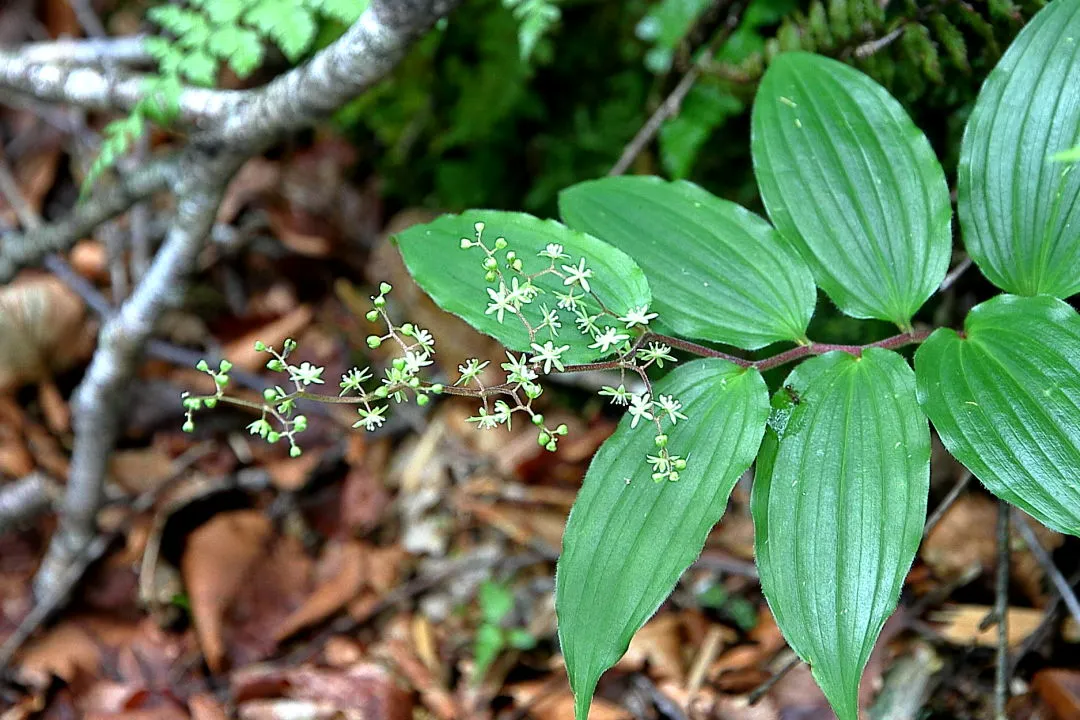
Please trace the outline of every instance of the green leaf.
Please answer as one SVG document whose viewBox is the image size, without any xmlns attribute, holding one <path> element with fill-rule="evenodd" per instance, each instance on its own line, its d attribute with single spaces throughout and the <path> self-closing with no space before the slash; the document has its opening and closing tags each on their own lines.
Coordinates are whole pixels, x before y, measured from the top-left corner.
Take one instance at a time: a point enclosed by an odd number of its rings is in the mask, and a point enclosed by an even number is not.
<svg viewBox="0 0 1080 720">
<path fill-rule="evenodd" d="M 240 28 L 237 47 L 229 59 L 230 66 L 235 74 L 242 79 L 248 77 L 262 63 L 263 55 L 263 45 L 256 33 L 246 29 Z"/>
<path fill-rule="evenodd" d="M 659 132 L 659 144 L 661 161 L 669 174 L 676 178 L 683 178 L 689 175 L 701 147 L 717 128 L 729 118 L 744 111 L 744 103 L 730 93 L 712 84 L 696 83 L 688 94 L 677 115 L 664 123 Z"/>
<path fill-rule="evenodd" d="M 1080 162 L 1080 146 L 1057 153 L 1053 156 L 1053 160 L 1057 162 Z"/>
<path fill-rule="evenodd" d="M 965 132 L 958 169 L 958 210 L 968 252 L 988 280 L 1007 292 L 1023 295 L 1045 294 L 1065 298 L 1080 291 L 1080 175 L 1073 166 L 1054 163 L 1054 155 L 1075 146 L 1080 139 L 1080 102 L 1076 101 L 1076 84 L 1080 74 L 1080 0 L 1056 0 L 1043 9 L 1024 27 L 985 82 L 974 107 Z"/>
<path fill-rule="evenodd" d="M 1027 297 L 999 296 L 974 308 L 966 319 L 964 337 L 949 329 L 938 329 L 918 350 L 915 359 L 920 401 L 946 448 L 997 496 L 1017 506 L 1058 532 L 1080 536 L 1080 315 L 1066 303 L 1048 296 Z"/>
<path fill-rule="evenodd" d="M 898 102 L 870 78 L 847 65 L 819 56 L 803 53 L 784 53 L 775 59 L 763 79 L 752 111 L 752 150 L 755 172 L 767 212 L 778 230 L 797 246 L 810 264 L 818 284 L 845 313 L 855 317 L 888 320 L 907 330 L 912 316 L 943 280 L 951 251 L 951 208 L 944 174 L 925 136 L 917 129 Z"/>
<path fill-rule="evenodd" d="M 507 314 L 500 324 L 496 315 L 487 313 L 489 302 L 488 288 L 497 288 L 498 283 L 485 283 L 482 262 L 486 256 L 480 248 L 460 249 L 460 240 L 475 238 L 474 222 L 485 222 L 484 242 L 492 248 L 497 237 L 504 237 L 509 245 L 498 257 L 504 268 L 505 252 L 513 250 L 522 261 L 525 275 L 539 272 L 549 267 L 550 262 L 536 255 L 550 243 L 561 244 L 572 259 L 559 262 L 577 264 L 582 257 L 595 275 L 589 279 L 592 290 L 609 309 L 621 315 L 633 308 L 651 304 L 651 295 L 643 272 L 627 254 L 591 236 L 572 230 L 554 220 L 541 220 L 527 214 L 477 209 L 461 215 L 445 215 L 430 223 L 411 227 L 395 237 L 411 275 L 441 308 L 462 318 L 478 330 L 492 336 L 511 350 L 527 351 L 532 341 L 542 344 L 549 340 L 571 347 L 562 357 L 566 363 L 592 362 L 603 356 L 597 349 L 590 349 L 591 338 L 578 332 L 572 312 L 558 308 L 554 292 L 564 293 L 568 289 L 558 277 L 550 274 L 536 278 L 533 283 L 544 292 L 521 310 L 532 327 L 539 326 L 542 315 L 541 304 L 558 313 L 562 326 L 556 338 L 543 329 L 531 342 L 527 329 L 515 316 Z M 601 327 L 623 325 L 607 318 L 598 322 Z M 512 274 L 505 270 L 506 282 L 510 283 Z M 588 299 L 589 306 L 596 310 L 595 301 Z"/>
<path fill-rule="evenodd" d="M 790 374 L 786 386 L 797 400 L 782 439 L 769 430 L 758 461 L 751 502 L 755 528 L 755 550 L 764 593 L 785 638 L 810 669 L 841 720 L 858 720 L 858 689 L 862 672 L 883 625 L 898 602 L 900 591 L 921 539 L 929 486 L 930 437 L 928 424 L 917 403 L 914 375 L 903 358 L 887 350 L 867 349 L 860 358 L 837 351 L 806 361 Z"/>
<path fill-rule="evenodd" d="M 205 10 L 211 22 L 219 25 L 235 27 L 239 20 L 241 14 L 246 7 L 247 3 L 242 0 L 212 0 L 205 3 Z"/>
<path fill-rule="evenodd" d="M 323 15 L 329 17 L 347 25 L 353 24 L 367 8 L 371 0 L 308 0 L 308 6 Z"/>
<path fill-rule="evenodd" d="M 657 74 L 665 72 L 670 66 L 674 50 L 693 26 L 699 17 L 710 5 L 710 0 L 663 0 L 655 4 L 637 26 L 636 33 L 639 38 L 656 46 L 646 55 L 646 65 L 649 70 Z"/>
<path fill-rule="evenodd" d="M 179 64 L 178 71 L 192 82 L 196 84 L 209 87 L 215 84 L 218 67 L 218 61 L 208 53 L 200 50 L 187 54 Z"/>
<path fill-rule="evenodd" d="M 297 62 L 303 54 L 310 46 L 316 34 L 317 27 L 310 10 L 294 0 L 263 0 L 245 13 L 244 20 L 272 39 L 291 62 Z"/>
<path fill-rule="evenodd" d="M 474 645 L 474 668 L 473 683 L 479 683 L 488 669 L 505 647 L 505 638 L 502 630 L 496 625 L 485 623 L 477 629 Z"/>
<path fill-rule="evenodd" d="M 490 580 L 484 582 L 479 589 L 479 601 L 483 615 L 486 621 L 493 624 L 497 624 L 513 609 L 514 603 L 513 595 L 505 585 Z"/>
<path fill-rule="evenodd" d="M 560 193 L 560 213 L 569 225 L 600 238 L 627 252 L 641 265 L 655 294 L 654 309 L 661 314 L 658 322 L 680 335 L 754 349 L 777 341 L 802 339 L 815 305 L 815 288 L 808 268 L 795 251 L 765 221 L 736 204 L 718 198 L 688 181 L 667 182 L 655 177 L 614 177 L 581 183 Z"/>
<path fill-rule="evenodd" d="M 671 453 L 688 455 L 688 464 L 678 481 L 654 482 L 644 456 L 655 450 L 650 428 L 630 428 L 630 416 L 624 417 L 615 433 L 601 447 L 592 462 L 567 523 L 556 575 L 556 607 L 559 637 L 576 703 L 577 719 L 585 720 L 598 677 L 625 653 L 632 635 L 646 622 L 672 590 L 680 575 L 697 557 L 712 526 L 720 519 L 737 478 L 750 466 L 761 440 L 768 411 L 767 389 L 758 371 L 744 369 L 722 360 L 698 360 L 677 369 L 655 385 L 655 394 L 672 394 L 683 402 L 686 418 L 667 431 Z"/>
<path fill-rule="evenodd" d="M 537 643 L 536 638 L 526 630 L 521 628 L 510 629 L 506 634 L 506 641 L 512 647 L 519 650 L 529 650 L 534 648 Z"/>
</svg>

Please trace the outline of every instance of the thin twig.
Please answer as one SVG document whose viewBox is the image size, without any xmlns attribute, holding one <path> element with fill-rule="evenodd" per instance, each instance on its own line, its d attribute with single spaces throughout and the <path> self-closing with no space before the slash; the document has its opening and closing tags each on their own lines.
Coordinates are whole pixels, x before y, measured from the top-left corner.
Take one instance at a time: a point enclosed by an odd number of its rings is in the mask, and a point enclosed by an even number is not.
<svg viewBox="0 0 1080 720">
<path fill-rule="evenodd" d="M 59 495 L 59 486 L 52 480 L 40 472 L 35 472 L 0 487 L 0 535 L 27 524 L 50 509 L 54 501 Z"/>
<path fill-rule="evenodd" d="M 796 655 L 789 660 L 783 667 L 754 689 L 747 696 L 747 701 L 749 705 L 753 705 L 760 701 L 780 680 L 801 663 L 801 659 Z"/>
<path fill-rule="evenodd" d="M 972 266 L 973 262 L 970 256 L 965 255 L 945 277 L 938 289 L 938 292 L 942 292 L 950 287 Z"/>
<path fill-rule="evenodd" d="M 965 469 L 960 478 L 954 485 L 946 496 L 936 508 L 926 522 L 924 528 L 923 537 L 927 537 L 944 516 L 947 511 L 963 492 L 973 477 L 971 472 Z"/>
<path fill-rule="evenodd" d="M 731 9 L 724 25 L 701 52 L 698 58 L 686 72 L 675 87 L 639 130 L 625 148 L 617 161 L 609 171 L 607 176 L 618 176 L 626 172 L 637 157 L 654 138 L 666 120 L 677 115 L 686 96 L 711 60 L 717 49 L 724 44 L 738 25 L 742 14 L 742 5 L 738 4 Z"/>
<path fill-rule="evenodd" d="M 1010 507 L 1005 501 L 999 499 L 997 527 L 997 573 L 996 580 L 995 613 L 997 624 L 997 644 L 994 698 L 995 720 L 1007 720 L 1006 712 L 1009 693 L 1008 683 L 1010 670 L 1008 652 L 1008 596 L 1010 573 L 1010 549 L 1009 545 L 1010 525 Z"/>
<path fill-rule="evenodd" d="M 1025 543 L 1051 581 L 1075 621 L 1080 624 L 1080 602 L 1069 583 L 1054 563 L 1050 555 L 1043 547 L 1030 524 L 1022 513 L 1014 510 L 1013 518 Z"/>
<path fill-rule="evenodd" d="M 191 448 L 173 461 L 167 475 L 158 483 L 135 499 L 123 521 L 109 532 L 96 535 L 91 542 L 85 544 L 72 562 L 67 565 L 51 587 L 49 594 L 42 596 L 16 629 L 0 647 L 0 670 L 6 668 L 20 648 L 58 608 L 65 603 L 71 592 L 87 570 L 130 525 L 139 515 L 152 507 L 160 495 L 185 473 L 196 462 L 213 449 L 212 443 L 202 443 Z"/>
</svg>

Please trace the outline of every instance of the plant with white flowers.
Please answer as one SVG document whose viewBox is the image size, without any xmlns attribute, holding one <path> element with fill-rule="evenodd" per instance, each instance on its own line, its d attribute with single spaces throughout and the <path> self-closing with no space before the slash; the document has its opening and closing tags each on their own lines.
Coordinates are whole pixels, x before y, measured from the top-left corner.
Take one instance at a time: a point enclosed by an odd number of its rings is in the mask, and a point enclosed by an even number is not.
<svg viewBox="0 0 1080 720">
<path fill-rule="evenodd" d="M 556 451 L 567 426 L 551 427 L 539 410 L 545 375 L 586 371 L 610 373 L 598 395 L 625 412 L 619 426 L 597 451 L 567 522 L 555 581 L 559 636 L 579 720 L 585 720 L 598 679 L 625 653 L 631 638 L 667 597 L 722 516 L 735 483 L 756 462 L 750 501 L 761 586 L 786 639 L 809 667 L 841 720 L 857 720 L 860 676 L 916 554 L 927 515 L 932 420 L 945 447 L 993 492 L 1059 532 L 1080 536 L 1080 413 L 1080 314 L 1064 300 L 1080 292 L 1080 176 L 1069 163 L 1080 121 L 1079 56 L 1080 0 L 1053 0 L 1025 28 L 989 78 L 969 118 L 957 181 L 957 202 L 967 253 L 986 278 L 1004 292 L 971 310 L 962 329 L 915 327 L 916 314 L 943 284 L 953 247 L 952 212 L 947 179 L 927 140 L 888 92 L 852 67 L 805 52 L 779 54 L 761 81 L 752 116 L 752 156 L 768 221 L 695 185 L 649 177 L 609 177 L 568 187 L 560 196 L 561 223 L 512 212 L 471 211 L 410 228 L 394 238 L 412 276 L 437 304 L 504 344 L 506 363 L 468 359 L 446 387 L 423 376 L 433 364 L 435 340 L 424 330 L 390 321 L 383 285 L 368 316 L 388 328 L 367 341 L 374 348 L 392 340 L 399 352 L 378 380 L 367 367 L 345 374 L 340 401 L 358 405 L 359 427 L 378 429 L 393 402 L 425 402 L 444 392 L 480 401 L 470 422 L 482 429 L 509 428 L 516 415 L 535 425 L 539 445 Z M 260 416 L 249 429 L 270 442 L 286 439 L 295 454 L 307 421 L 295 409 L 324 380 L 322 368 L 288 361 L 295 344 L 288 341 L 266 366 L 287 376 L 291 388 L 273 387 L 259 404 L 227 396 L 229 364 L 199 366 L 213 378 L 216 393 L 184 399 L 189 430 L 194 412 L 224 402 L 248 406 Z M 861 347 L 815 342 L 807 334 L 819 287 L 844 314 L 893 323 L 899 333 Z M 919 344 L 913 364 L 896 350 Z M 798 361 L 786 378 L 765 373 Z M 700 357 L 675 366 L 677 352 Z"/>
</svg>

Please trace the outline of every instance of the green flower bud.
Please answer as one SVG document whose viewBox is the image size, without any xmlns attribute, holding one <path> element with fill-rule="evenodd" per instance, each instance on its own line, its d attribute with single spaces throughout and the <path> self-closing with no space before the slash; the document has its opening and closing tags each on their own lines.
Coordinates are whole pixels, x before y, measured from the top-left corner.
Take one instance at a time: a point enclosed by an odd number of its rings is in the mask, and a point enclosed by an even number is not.
<svg viewBox="0 0 1080 720">
<path fill-rule="evenodd" d="M 219 388 L 223 388 L 227 386 L 229 381 L 228 376 L 224 375 L 215 375 L 214 378 L 216 384 Z"/>
<path fill-rule="evenodd" d="M 668 475 L 668 479 L 673 482 L 678 481 L 680 476 L 677 471 L 672 470 Z"/>
<path fill-rule="evenodd" d="M 674 460 L 674 466 L 676 470 L 683 470 L 687 467 L 687 463 L 685 459 L 680 459 Z"/>
<path fill-rule="evenodd" d="M 370 348 L 375 349 L 380 347 L 382 343 L 382 338 L 378 336 L 374 335 L 369 335 L 366 340 L 367 344 Z"/>
<path fill-rule="evenodd" d="M 494 282 L 497 276 L 495 272 L 489 270 L 484 277 L 487 282 Z"/>
<path fill-rule="evenodd" d="M 404 358 L 395 358 L 392 362 L 393 367 L 397 370 L 402 371 L 405 367 L 405 362 Z"/>
<path fill-rule="evenodd" d="M 392 287 L 389 283 L 385 282 L 381 282 L 379 288 L 381 294 L 387 294 L 392 291 Z"/>
<path fill-rule="evenodd" d="M 548 445 L 551 441 L 551 436 L 545 432 L 541 432 L 538 436 L 537 440 L 538 444 L 542 447 Z"/>
<path fill-rule="evenodd" d="M 200 360 L 195 367 L 202 372 L 209 372 L 209 366 L 206 360 Z"/>
<path fill-rule="evenodd" d="M 408 386 L 414 389 L 420 387 L 420 380 L 415 377 L 409 379 Z"/>
<path fill-rule="evenodd" d="M 497 261 L 492 257 L 486 257 L 483 262 L 482 265 L 485 270 L 494 270 L 497 266 Z"/>
<path fill-rule="evenodd" d="M 217 398 L 207 398 L 204 402 L 205 406 L 210 409 L 215 409 L 217 402 Z"/>
<path fill-rule="evenodd" d="M 498 251 L 507 247 L 507 242 L 504 237 L 498 237 L 495 242 L 495 247 Z"/>
<path fill-rule="evenodd" d="M 460 243 L 460 248 L 464 250 L 468 249 L 472 246 L 472 242 L 467 238 L 461 238 Z"/>
<path fill-rule="evenodd" d="M 545 445 L 545 449 L 550 452 L 555 452 L 557 449 L 557 445 L 554 439 Z"/>
<path fill-rule="evenodd" d="M 307 420 L 306 416 L 302 415 L 297 415 L 293 420 L 294 429 L 299 432 L 302 432 L 307 429 Z"/>
<path fill-rule="evenodd" d="M 365 318 L 370 322 L 374 322 L 378 321 L 380 315 L 378 310 L 371 310 L 366 313 Z"/>
<path fill-rule="evenodd" d="M 372 300 L 374 307 L 381 308 L 385 307 L 386 303 L 385 298 L 378 296 Z"/>
<path fill-rule="evenodd" d="M 283 343 L 283 347 L 286 352 L 290 352 L 296 349 L 298 345 L 294 339 L 290 338 L 286 338 Z"/>
<path fill-rule="evenodd" d="M 274 431 L 272 431 L 267 434 L 266 441 L 271 444 L 276 444 L 280 439 L 280 433 Z"/>
<path fill-rule="evenodd" d="M 544 416 L 538 413 L 533 415 L 531 419 L 532 423 L 537 426 L 543 426 L 544 422 Z"/>
<path fill-rule="evenodd" d="M 665 434 L 660 434 L 655 437 L 655 442 L 656 446 L 662 448 L 666 446 L 668 442 L 668 436 Z"/>
<path fill-rule="evenodd" d="M 182 404 L 184 408 L 190 410 L 198 410 L 201 408 L 202 402 L 199 398 L 185 398 Z"/>
<path fill-rule="evenodd" d="M 183 432 L 188 433 L 192 433 L 195 428 L 193 421 L 187 420 L 182 426 Z"/>
<path fill-rule="evenodd" d="M 430 387 L 430 391 L 434 394 L 441 394 L 444 390 L 444 386 L 441 384 L 435 384 Z"/>
<path fill-rule="evenodd" d="M 386 386 L 381 386 L 375 390 L 374 394 L 377 398 L 381 399 L 385 399 L 388 395 L 389 391 Z"/>
<path fill-rule="evenodd" d="M 233 364 L 227 360 L 224 359 L 219 362 L 219 373 L 227 373 L 233 368 Z"/>
<path fill-rule="evenodd" d="M 295 458 L 299 457 L 303 453 L 300 447 L 295 445 L 290 448 L 290 457 Z"/>
<path fill-rule="evenodd" d="M 267 347 L 261 340 L 257 340 L 254 344 L 254 347 L 257 352 L 262 352 L 266 351 Z"/>
<path fill-rule="evenodd" d="M 511 268 L 515 271 L 520 272 L 522 271 L 523 265 L 522 261 L 520 259 L 514 260 L 511 264 Z"/>
<path fill-rule="evenodd" d="M 283 372 L 285 368 L 284 364 L 279 360 L 276 357 L 267 362 L 266 367 L 272 371 L 279 372 Z"/>
<path fill-rule="evenodd" d="M 401 333 L 406 336 L 411 336 L 414 332 L 414 327 L 412 323 L 406 323 L 401 326 Z"/>
<path fill-rule="evenodd" d="M 416 396 L 416 401 L 417 405 L 422 407 L 428 405 L 430 401 L 430 397 L 426 395 L 421 394 Z"/>
<path fill-rule="evenodd" d="M 658 482 L 664 479 L 665 475 L 662 473 L 657 472 L 652 474 L 652 478 L 654 482 Z"/>
<path fill-rule="evenodd" d="M 266 402 L 271 403 L 276 401 L 278 397 L 276 390 L 272 388 L 268 388 L 263 391 L 263 397 Z"/>
<path fill-rule="evenodd" d="M 564 436 L 568 434 L 568 428 L 566 424 L 560 424 L 555 430 L 556 435 Z"/>
</svg>

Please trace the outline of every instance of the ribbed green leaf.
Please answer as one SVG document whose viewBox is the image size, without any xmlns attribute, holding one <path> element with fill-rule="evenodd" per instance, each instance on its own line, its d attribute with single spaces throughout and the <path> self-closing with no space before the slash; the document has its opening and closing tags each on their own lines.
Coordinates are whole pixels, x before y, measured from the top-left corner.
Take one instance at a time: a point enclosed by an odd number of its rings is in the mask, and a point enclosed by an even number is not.
<svg viewBox="0 0 1080 720">
<path fill-rule="evenodd" d="M 887 91 L 865 75 L 848 66 L 820 56 L 803 53 L 786 53 L 776 57 L 761 83 L 752 113 L 752 151 L 756 176 L 768 214 L 779 231 L 799 248 L 810 264 L 817 282 L 845 313 L 860 318 L 879 318 L 907 328 L 913 315 L 944 279 L 951 250 L 951 210 L 945 176 L 926 138 Z"/>
<path fill-rule="evenodd" d="M 671 592 L 679 577 L 700 553 L 709 530 L 720 519 L 735 481 L 749 466 L 759 446 L 769 409 L 766 386 L 757 371 L 740 368 L 723 360 L 698 360 L 677 369 L 655 385 L 656 394 L 673 394 L 684 403 L 686 418 L 667 431 L 672 453 L 688 455 L 688 465 L 678 481 L 654 482 L 644 456 L 655 451 L 650 428 L 631 429 L 629 416 L 597 452 L 568 520 L 556 576 L 556 605 L 560 640 L 579 720 L 585 720 L 598 677 L 624 654 L 632 637 Z"/>
<path fill-rule="evenodd" d="M 964 337 L 949 329 L 938 329 L 916 353 L 919 400 L 948 450 L 967 467 L 997 496 L 1018 506 L 1049 527 L 1063 533 L 1080 536 L 1080 315 L 1065 302 L 1046 296 L 1031 297 L 999 296 L 974 308 L 966 320 Z"/>
<path fill-rule="evenodd" d="M 987 278 L 1005 291 L 1022 295 L 1046 294 L 1064 298 L 1080 291 L 1080 174 L 1075 167 L 1055 161 L 1054 156 L 1080 143 L 1080 96 L 1077 91 L 1080 74 L 1080 0 L 1056 0 L 1038 13 L 1021 32 L 984 83 L 966 128 L 958 170 L 958 208 L 966 249 Z"/>
<path fill-rule="evenodd" d="M 777 398 L 789 398 L 786 425 L 768 431 L 759 456 L 751 501 L 755 527 L 755 549 L 763 590 L 781 630 L 796 653 L 804 659 L 841 720 L 857 720 L 859 679 L 883 625 L 896 606 L 903 581 L 918 548 L 925 519 L 929 480 L 930 438 L 928 423 L 917 405 L 914 375 L 904 359 L 889 350 L 867 349 L 860 359 L 839 351 L 803 362 L 790 376 Z"/>
<path fill-rule="evenodd" d="M 589 280 L 591 289 L 610 310 L 621 315 L 631 309 L 651 304 L 651 295 L 644 273 L 627 254 L 587 234 L 572 230 L 554 220 L 542 220 L 523 213 L 477 210 L 461 215 L 445 215 L 429 223 L 411 227 L 395 237 L 410 274 L 441 308 L 462 318 L 478 330 L 494 337 L 511 350 L 528 351 L 530 344 L 529 333 L 519 319 L 508 313 L 499 324 L 496 315 L 486 313 L 490 301 L 487 290 L 497 284 L 485 282 L 482 263 L 486 255 L 478 248 L 460 249 L 461 238 L 475 239 L 474 223 L 485 222 L 484 237 L 488 247 L 493 247 L 496 237 L 506 237 L 508 251 L 514 251 L 522 261 L 524 274 L 533 274 L 550 266 L 549 260 L 538 257 L 537 253 L 551 243 L 561 244 L 576 266 L 582 257 L 594 274 Z M 524 316 L 534 328 L 540 324 L 542 305 L 558 313 L 563 327 L 553 339 L 545 328 L 537 337 L 539 343 L 550 340 L 571 347 L 561 358 L 568 363 L 590 362 L 602 356 L 598 350 L 588 348 L 592 338 L 578 333 L 573 312 L 558 309 L 553 293 L 569 290 L 556 275 L 544 275 L 534 281 L 544 293 L 523 308 Z M 600 327 L 623 325 L 608 318 L 597 322 Z M 499 252 L 500 264 L 505 260 L 505 252 Z M 599 309 L 590 298 L 594 310 Z M 513 275 L 507 273 L 507 283 Z"/>
<path fill-rule="evenodd" d="M 654 309 L 660 313 L 662 325 L 679 335 L 755 349 L 779 340 L 795 341 L 803 338 L 815 304 L 815 287 L 808 267 L 767 222 L 736 204 L 718 198 L 688 181 L 666 182 L 656 177 L 613 177 L 573 185 L 560 194 L 560 213 L 568 224 L 604 240 L 627 252 L 641 265 L 655 294 Z"/>
</svg>

